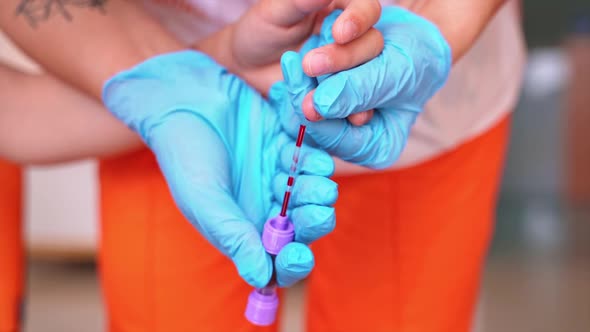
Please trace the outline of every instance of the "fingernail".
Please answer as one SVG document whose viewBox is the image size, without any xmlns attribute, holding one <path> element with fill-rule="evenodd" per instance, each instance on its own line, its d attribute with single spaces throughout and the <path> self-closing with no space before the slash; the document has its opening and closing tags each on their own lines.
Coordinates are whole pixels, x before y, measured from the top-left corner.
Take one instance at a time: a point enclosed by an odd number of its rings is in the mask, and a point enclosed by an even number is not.
<svg viewBox="0 0 590 332">
<path fill-rule="evenodd" d="M 324 118 L 316 111 L 315 110 L 313 104 L 313 95 L 309 96 L 305 96 L 307 97 L 304 99 L 302 107 L 303 113 L 306 119 L 313 122 L 322 120 Z"/>
<path fill-rule="evenodd" d="M 353 125 L 356 126 L 361 126 L 367 123 L 372 115 L 371 111 L 365 111 L 363 112 L 354 114 L 348 117 L 349 122 Z"/>
<path fill-rule="evenodd" d="M 309 112 L 304 111 L 304 115 L 307 121 L 316 122 L 321 120 L 323 119 L 321 115 L 315 111 Z"/>
<path fill-rule="evenodd" d="M 308 70 L 311 76 L 316 76 L 328 73 L 331 69 L 332 65 L 330 58 L 326 54 L 322 53 L 316 53 L 311 56 L 308 65 Z"/>
<path fill-rule="evenodd" d="M 356 23 L 351 20 L 348 20 L 343 23 L 341 30 L 341 38 L 345 41 L 349 41 L 357 37 L 359 32 L 359 29 Z"/>
</svg>

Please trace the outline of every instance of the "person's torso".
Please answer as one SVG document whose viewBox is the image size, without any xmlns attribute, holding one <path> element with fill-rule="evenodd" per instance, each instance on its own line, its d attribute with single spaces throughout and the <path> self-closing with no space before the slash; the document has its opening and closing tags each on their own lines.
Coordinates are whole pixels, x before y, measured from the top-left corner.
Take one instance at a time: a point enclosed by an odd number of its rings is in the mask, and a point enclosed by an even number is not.
<svg viewBox="0 0 590 332">
<path fill-rule="evenodd" d="M 525 52 L 518 11 L 518 2 L 513 0 L 506 3 L 492 20 L 472 48 L 453 68 L 447 84 L 430 100 L 412 130 L 406 147 L 400 158 L 392 168 L 407 167 L 433 158 L 486 131 L 510 112 L 515 105 L 518 95 L 525 58 Z M 179 39 L 189 45 L 235 21 L 257 0 L 143 0 L 148 11 L 157 18 Z M 337 172 L 341 174 L 369 172 L 366 168 L 356 166 L 337 160 Z M 394 4 L 394 0 L 380 0 L 384 6 Z"/>
</svg>

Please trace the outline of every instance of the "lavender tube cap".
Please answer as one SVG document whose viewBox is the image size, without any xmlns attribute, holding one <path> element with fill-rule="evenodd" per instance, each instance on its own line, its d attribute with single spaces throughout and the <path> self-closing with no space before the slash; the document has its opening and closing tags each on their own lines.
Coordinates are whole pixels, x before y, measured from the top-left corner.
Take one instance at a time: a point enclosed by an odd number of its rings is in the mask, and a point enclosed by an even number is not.
<svg viewBox="0 0 590 332">
<path fill-rule="evenodd" d="M 277 255 L 284 246 L 293 241 L 294 237 L 294 227 L 288 218 L 280 215 L 270 219 L 265 223 L 262 235 L 262 242 L 265 249 L 270 255 Z"/>
<path fill-rule="evenodd" d="M 274 323 L 279 304 L 279 299 L 273 287 L 269 289 L 265 288 L 255 290 L 249 295 L 245 315 L 248 321 L 259 326 L 268 326 Z M 270 219 L 265 223 L 262 236 L 262 242 L 265 249 L 270 255 L 277 255 L 284 246 L 293 241 L 294 237 L 294 227 L 288 218 L 280 215 Z"/>
<path fill-rule="evenodd" d="M 275 291 L 269 294 L 264 294 L 259 291 L 261 290 L 253 290 L 248 298 L 248 303 L 246 309 L 245 315 L 248 321 L 257 326 L 268 326 L 273 324 L 275 320 L 279 304 L 279 300 Z"/>
</svg>

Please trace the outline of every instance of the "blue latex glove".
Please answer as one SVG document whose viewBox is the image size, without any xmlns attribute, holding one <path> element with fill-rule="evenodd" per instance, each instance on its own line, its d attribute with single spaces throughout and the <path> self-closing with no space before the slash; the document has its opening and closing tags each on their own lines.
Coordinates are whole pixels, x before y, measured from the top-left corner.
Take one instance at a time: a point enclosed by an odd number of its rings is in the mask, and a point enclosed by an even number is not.
<svg viewBox="0 0 590 332">
<path fill-rule="evenodd" d="M 107 82 L 103 91 L 103 101 L 110 111 L 140 135 L 155 154 L 175 200 L 185 217 L 216 247 L 233 261 L 243 279 L 254 287 L 262 287 L 269 282 L 273 269 L 271 257 L 266 253 L 261 243 L 260 232 L 266 219 L 278 213 L 285 188 L 295 142 L 282 130 L 276 110 L 281 100 L 273 100 L 269 103 L 237 77 L 229 73 L 204 54 L 193 51 L 184 51 L 154 57 L 127 71 L 121 72 Z M 302 151 L 300 173 L 293 190 L 290 215 L 295 227 L 297 243 L 288 244 L 277 256 L 275 265 L 279 286 L 288 286 L 307 276 L 314 265 L 314 257 L 306 244 L 330 232 L 334 227 L 335 219 L 334 210 L 331 206 L 337 198 L 337 185 L 328 178 L 335 169 L 329 154 L 306 146 Z M 200 255 L 190 251 L 187 255 Z"/>
<path fill-rule="evenodd" d="M 307 135 L 313 142 L 333 155 L 346 161 L 373 168 L 385 168 L 391 166 L 398 158 L 406 144 L 410 129 L 426 103 L 447 81 L 451 65 L 451 49 L 435 25 L 421 17 L 399 7 L 383 7 L 382 16 L 375 27 L 381 32 L 384 38 L 384 50 L 375 59 L 352 69 L 315 79 L 307 77 L 302 70 L 302 57 L 308 49 L 334 43 L 331 33 L 333 24 L 341 11 L 334 12 L 325 19 L 319 37 L 312 38 L 300 53 L 288 52 L 282 57 L 282 66 L 288 90 L 293 102 L 292 107 L 298 115 L 297 119 L 307 125 Z M 317 86 L 313 99 L 315 109 L 325 120 L 318 122 L 310 122 L 305 120 L 301 111 L 302 99 Z M 353 126 L 345 119 L 349 114 L 375 109 L 374 117 L 367 125 Z M 284 112 L 283 120 L 286 130 L 292 135 L 296 135 L 296 128 L 289 124 L 296 122 L 292 117 L 293 112 Z"/>
</svg>

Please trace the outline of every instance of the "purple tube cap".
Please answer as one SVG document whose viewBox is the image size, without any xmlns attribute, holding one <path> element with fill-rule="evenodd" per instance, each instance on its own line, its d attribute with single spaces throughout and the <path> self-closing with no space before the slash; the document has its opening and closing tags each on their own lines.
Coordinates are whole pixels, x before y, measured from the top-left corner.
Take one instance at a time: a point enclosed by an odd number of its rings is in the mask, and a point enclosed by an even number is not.
<svg viewBox="0 0 590 332">
<path fill-rule="evenodd" d="M 287 217 L 277 216 L 270 219 L 265 223 L 262 235 L 262 242 L 265 249 L 269 254 L 277 255 L 284 246 L 293 241 L 294 237 L 294 226 Z"/>
<path fill-rule="evenodd" d="M 253 290 L 249 296 L 245 314 L 246 319 L 253 324 L 259 326 L 267 326 L 272 325 L 275 321 L 279 303 L 277 294 L 274 292 L 270 294 L 263 294 L 258 291 L 260 290 Z"/>
</svg>

